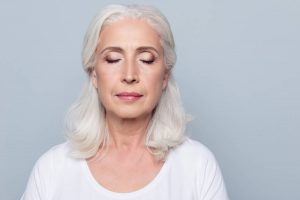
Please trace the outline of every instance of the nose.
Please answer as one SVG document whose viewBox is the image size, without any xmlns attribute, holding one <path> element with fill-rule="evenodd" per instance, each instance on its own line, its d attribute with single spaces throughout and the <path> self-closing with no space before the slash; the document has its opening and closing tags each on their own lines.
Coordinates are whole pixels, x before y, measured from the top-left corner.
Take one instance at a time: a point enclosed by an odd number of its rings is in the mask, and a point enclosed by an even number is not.
<svg viewBox="0 0 300 200">
<path fill-rule="evenodd" d="M 139 82 L 138 67 L 134 62 L 131 62 L 129 61 L 125 63 L 123 67 L 123 71 L 122 82 L 127 83 L 125 84 L 129 84 L 138 83 Z"/>
</svg>

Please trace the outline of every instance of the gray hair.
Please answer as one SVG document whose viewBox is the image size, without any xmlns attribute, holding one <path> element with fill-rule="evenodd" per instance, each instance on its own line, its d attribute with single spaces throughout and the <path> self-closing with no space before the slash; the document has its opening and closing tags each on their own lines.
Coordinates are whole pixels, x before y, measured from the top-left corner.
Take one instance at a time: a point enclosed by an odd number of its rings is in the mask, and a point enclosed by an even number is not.
<svg viewBox="0 0 300 200">
<path fill-rule="evenodd" d="M 100 146 L 105 147 L 109 138 L 109 134 L 106 126 L 105 115 L 105 110 L 100 101 L 97 92 L 92 83 L 90 75 L 95 66 L 95 53 L 99 40 L 99 36 L 104 27 L 118 20 L 128 17 L 147 21 L 157 32 L 160 37 L 160 42 L 164 50 L 164 60 L 166 69 L 168 69 L 170 74 L 167 86 L 162 95 L 155 109 L 151 120 L 147 128 L 145 144 L 151 151 L 157 159 L 165 159 L 170 149 L 171 149 L 183 142 L 185 129 L 187 120 L 185 112 L 182 106 L 179 90 L 172 75 L 172 69 L 176 62 L 176 58 L 175 45 L 170 26 L 165 16 L 158 10 L 150 6 L 138 5 L 111 5 L 103 9 L 99 14 L 95 16 L 88 28 L 85 37 L 83 45 L 82 56 L 83 67 L 89 77 L 88 83 L 84 87 L 81 95 L 77 101 L 70 107 L 66 117 L 66 135 L 68 140 L 71 145 L 71 154 L 77 158 L 89 158 L 96 154 Z"/>
</svg>

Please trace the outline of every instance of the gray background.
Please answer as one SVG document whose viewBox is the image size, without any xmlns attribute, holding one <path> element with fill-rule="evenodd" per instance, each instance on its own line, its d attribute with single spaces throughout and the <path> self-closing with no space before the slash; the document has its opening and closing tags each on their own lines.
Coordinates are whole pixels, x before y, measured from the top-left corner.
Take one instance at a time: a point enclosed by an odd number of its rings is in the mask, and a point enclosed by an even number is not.
<svg viewBox="0 0 300 200">
<path fill-rule="evenodd" d="M 0 200 L 18 200 L 24 190 L 30 172 L 36 159 L 50 147 L 64 141 L 62 124 L 62 120 L 65 112 L 78 95 L 86 78 L 81 67 L 80 53 L 84 33 L 90 20 L 100 8 L 109 3 L 130 3 L 134 2 L 155 5 L 163 11 L 171 23 L 177 45 L 178 61 L 175 71 L 177 79 L 187 111 L 195 117 L 188 129 L 188 134 L 204 143 L 214 152 L 220 163 L 231 199 L 236 200 L 300 200 L 300 135 L 300 38 L 300 0 L 255 0 L 243 1 L 239 0 L 161 1 L 75 1 L 68 0 L 36 1 L 2 1 L 0 3 L 0 93 Z"/>
</svg>

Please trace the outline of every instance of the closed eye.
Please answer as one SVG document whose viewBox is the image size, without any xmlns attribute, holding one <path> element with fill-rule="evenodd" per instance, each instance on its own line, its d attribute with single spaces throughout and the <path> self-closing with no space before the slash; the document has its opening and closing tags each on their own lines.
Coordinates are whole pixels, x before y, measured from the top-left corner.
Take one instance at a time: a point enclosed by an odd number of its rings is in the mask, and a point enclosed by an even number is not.
<svg viewBox="0 0 300 200">
<path fill-rule="evenodd" d="M 122 59 L 106 59 L 106 62 L 110 64 L 117 63 Z"/>
<path fill-rule="evenodd" d="M 143 63 L 147 64 L 151 64 L 155 61 L 153 60 L 141 60 Z"/>
</svg>

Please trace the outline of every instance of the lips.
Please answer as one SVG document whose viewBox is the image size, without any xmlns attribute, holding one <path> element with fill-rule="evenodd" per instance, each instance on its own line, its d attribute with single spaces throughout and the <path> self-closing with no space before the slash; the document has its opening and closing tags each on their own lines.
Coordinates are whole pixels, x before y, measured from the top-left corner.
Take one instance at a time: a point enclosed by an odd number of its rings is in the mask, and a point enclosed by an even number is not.
<svg viewBox="0 0 300 200">
<path fill-rule="evenodd" d="M 116 95 L 119 99 L 127 101 L 135 101 L 139 99 L 143 96 L 142 94 L 135 92 L 123 92 L 119 93 Z"/>
</svg>

